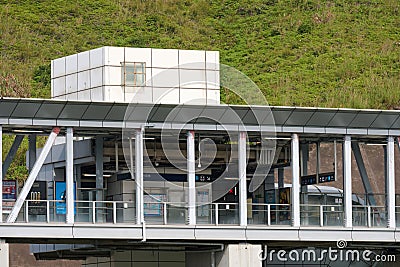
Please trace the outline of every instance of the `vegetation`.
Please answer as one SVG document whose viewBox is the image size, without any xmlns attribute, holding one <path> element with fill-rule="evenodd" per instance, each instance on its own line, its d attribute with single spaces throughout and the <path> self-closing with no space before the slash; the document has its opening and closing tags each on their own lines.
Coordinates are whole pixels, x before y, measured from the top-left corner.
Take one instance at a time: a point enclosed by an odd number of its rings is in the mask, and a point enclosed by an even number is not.
<svg viewBox="0 0 400 267">
<path fill-rule="evenodd" d="M 250 77 L 260 87 L 270 105 L 282 105 L 392 109 L 400 107 L 400 30 L 400 2 L 396 0 L 337 0 L 333 1 L 311 0 L 179 0 L 120 0 L 116 1 L 96 0 L 72 1 L 50 0 L 0 1 L 0 90 L 3 95 L 41 97 L 50 97 L 50 59 L 102 46 L 122 46 L 219 50 L 221 62 L 236 68 Z"/>
</svg>

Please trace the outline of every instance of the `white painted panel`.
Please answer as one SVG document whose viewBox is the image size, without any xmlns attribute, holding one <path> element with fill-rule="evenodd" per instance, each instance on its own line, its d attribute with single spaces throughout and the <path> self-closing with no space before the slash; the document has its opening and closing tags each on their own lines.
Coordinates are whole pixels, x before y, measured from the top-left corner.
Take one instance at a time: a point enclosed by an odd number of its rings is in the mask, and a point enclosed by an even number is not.
<svg viewBox="0 0 400 267">
<path fill-rule="evenodd" d="M 170 68 L 177 67 L 178 65 L 178 50 L 174 49 L 152 49 L 152 67 L 165 68 Z"/>
<path fill-rule="evenodd" d="M 105 93 L 104 97 L 104 101 L 119 102 L 124 102 L 124 96 L 123 87 L 121 86 L 105 86 L 105 88 L 104 93 Z"/>
<path fill-rule="evenodd" d="M 66 98 L 66 96 L 64 95 L 60 96 L 56 96 L 51 99 L 60 100 L 65 100 Z"/>
<path fill-rule="evenodd" d="M 210 70 L 219 70 L 219 51 L 206 51 L 206 68 Z"/>
<path fill-rule="evenodd" d="M 207 90 L 207 105 L 213 105 L 220 104 L 220 90 Z"/>
<path fill-rule="evenodd" d="M 124 48 L 122 47 L 105 47 L 104 53 L 105 59 L 105 65 L 109 65 L 120 66 L 123 61 L 124 63 Z"/>
<path fill-rule="evenodd" d="M 97 87 L 92 89 L 91 90 L 91 100 L 94 101 L 104 101 L 103 92 L 103 87 Z"/>
<path fill-rule="evenodd" d="M 103 52 L 104 49 L 102 48 L 98 48 L 96 49 L 90 50 L 90 68 L 95 68 L 100 67 L 104 65 Z"/>
<path fill-rule="evenodd" d="M 207 70 L 206 72 L 207 88 L 210 89 L 220 89 L 220 76 L 219 71 L 213 71 Z"/>
<path fill-rule="evenodd" d="M 103 68 L 98 67 L 100 68 L 91 69 L 90 72 L 90 85 L 92 88 L 102 86 L 103 84 Z"/>
<path fill-rule="evenodd" d="M 78 91 L 78 100 L 89 101 L 91 101 L 91 91 L 89 88 L 88 90 Z"/>
<path fill-rule="evenodd" d="M 167 88 L 163 88 L 153 87 L 153 97 L 154 103 L 169 104 L 178 104 L 179 102 L 179 89 L 177 88 L 171 88 L 173 89 Z"/>
<path fill-rule="evenodd" d="M 205 69 L 206 53 L 205 51 L 195 50 L 179 50 L 179 67 L 181 68 L 194 69 Z"/>
<path fill-rule="evenodd" d="M 52 99 L 55 95 L 54 90 L 54 79 L 51 79 L 51 97 Z"/>
<path fill-rule="evenodd" d="M 90 84 L 90 77 L 89 75 L 90 71 L 88 70 L 86 71 L 78 72 L 78 91 L 89 89 L 91 87 Z"/>
<path fill-rule="evenodd" d="M 52 79 L 52 88 L 53 96 L 57 96 L 61 95 L 66 94 L 66 81 L 65 76 L 63 76 L 58 78 Z"/>
<path fill-rule="evenodd" d="M 206 104 L 206 100 L 207 98 L 205 89 L 181 89 L 180 92 L 180 103 L 183 104 Z"/>
<path fill-rule="evenodd" d="M 66 93 L 70 93 L 78 91 L 77 90 L 77 74 L 72 74 L 67 76 L 66 77 Z"/>
<path fill-rule="evenodd" d="M 90 63 L 89 58 L 90 52 L 88 51 L 84 51 L 86 52 L 79 53 L 78 56 L 78 71 L 88 70 L 90 67 Z"/>
<path fill-rule="evenodd" d="M 67 100 L 78 100 L 78 96 L 76 92 L 75 93 L 67 94 L 66 97 Z"/>
<path fill-rule="evenodd" d="M 152 87 L 125 87 L 125 102 L 134 103 L 152 103 L 152 95 L 153 95 L 152 91 Z"/>
<path fill-rule="evenodd" d="M 180 69 L 180 75 L 179 73 L 180 81 L 180 87 L 183 88 L 206 88 L 206 71 L 204 70 L 194 70 Z"/>
<path fill-rule="evenodd" d="M 151 48 L 125 48 L 125 62 L 144 62 L 146 63 L 146 67 L 151 67 Z"/>
<path fill-rule="evenodd" d="M 105 66 L 104 69 L 105 70 L 104 73 L 105 77 L 104 78 L 104 85 L 119 85 L 119 87 L 122 83 L 122 78 L 123 78 L 121 73 L 122 67 L 118 66 L 117 67 L 111 66 Z"/>
<path fill-rule="evenodd" d="M 70 74 L 77 72 L 77 54 L 75 54 L 73 55 L 68 56 L 64 59 L 66 59 L 66 73 L 67 75 Z"/>
<path fill-rule="evenodd" d="M 51 77 L 58 77 L 64 75 L 65 75 L 65 57 L 63 58 L 56 59 L 52 61 L 53 63 L 53 73 Z"/>
<path fill-rule="evenodd" d="M 152 78 L 153 87 L 166 87 L 170 88 L 179 86 L 179 74 L 178 69 L 157 69 L 153 68 L 152 70 L 153 74 L 153 80 Z"/>
</svg>

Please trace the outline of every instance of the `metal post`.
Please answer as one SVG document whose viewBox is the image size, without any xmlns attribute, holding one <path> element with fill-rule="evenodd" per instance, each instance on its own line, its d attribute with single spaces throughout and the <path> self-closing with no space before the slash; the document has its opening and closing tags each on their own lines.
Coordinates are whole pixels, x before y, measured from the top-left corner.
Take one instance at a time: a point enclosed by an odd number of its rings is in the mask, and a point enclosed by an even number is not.
<svg viewBox="0 0 400 267">
<path fill-rule="evenodd" d="M 92 223 L 96 223 L 96 201 L 93 201 L 92 204 Z"/>
<path fill-rule="evenodd" d="M 117 174 L 119 170 L 119 151 L 118 142 L 119 141 L 115 140 L 115 167 Z"/>
<path fill-rule="evenodd" d="M 46 220 L 48 224 L 50 221 L 50 204 L 49 200 L 46 200 Z"/>
<path fill-rule="evenodd" d="M 65 156 L 66 161 L 65 165 L 66 175 L 66 224 L 73 224 L 74 222 L 74 168 L 74 164 L 73 159 L 74 161 L 73 140 L 73 129 L 69 127 L 66 131 L 66 145 L 65 150 L 66 158 Z"/>
<path fill-rule="evenodd" d="M 26 200 L 25 203 L 25 222 L 28 223 L 29 223 L 29 200 Z"/>
<path fill-rule="evenodd" d="M 344 196 L 344 226 L 347 227 L 352 227 L 352 186 L 351 163 L 351 136 L 347 135 L 346 135 L 344 139 L 343 150 L 343 162 Z"/>
<path fill-rule="evenodd" d="M 144 207 L 143 198 L 143 129 L 138 129 L 136 130 L 135 149 L 135 170 L 136 192 L 136 214 L 137 224 L 140 224 L 144 222 L 144 218 L 143 205 Z"/>
<path fill-rule="evenodd" d="M 163 219 L 164 225 L 167 225 L 167 204 L 165 201 L 163 204 Z"/>
<path fill-rule="evenodd" d="M 36 136 L 35 134 L 31 134 L 28 136 L 29 146 L 29 167 L 29 171 L 31 171 L 36 161 Z"/>
<path fill-rule="evenodd" d="M 115 201 L 111 204 L 113 204 L 113 223 L 116 224 L 117 222 L 117 204 Z"/>
<path fill-rule="evenodd" d="M 298 134 L 292 134 L 291 150 L 292 158 L 292 197 L 291 195 L 292 201 L 292 226 L 297 227 L 301 226 L 300 225 L 300 175 L 299 148 L 299 139 Z"/>
<path fill-rule="evenodd" d="M 323 211 L 324 206 L 323 205 L 319 205 L 321 206 L 318 208 L 320 208 L 319 213 L 320 211 L 320 226 L 323 227 L 324 226 L 323 213 L 324 209 Z"/>
<path fill-rule="evenodd" d="M 308 171 L 309 151 L 309 145 L 308 143 L 304 143 L 300 145 L 300 162 L 301 166 L 300 170 L 301 176 L 305 176 L 308 175 Z M 305 217 L 304 215 L 304 225 L 308 225 L 309 223 L 309 210 L 308 203 L 309 205 L 308 194 L 308 185 L 304 185 L 300 187 L 301 196 L 300 201 L 301 203 L 301 200 L 303 205 L 304 203 L 304 211 L 306 215 Z M 319 168 L 319 155 L 318 157 L 319 152 L 318 145 L 317 146 L 317 171 Z M 318 170 L 317 172 L 317 182 L 318 180 Z"/>
<path fill-rule="evenodd" d="M 387 154 L 386 161 L 387 159 L 386 166 L 387 172 L 386 183 L 386 194 L 387 212 L 388 216 L 387 225 L 388 228 L 395 228 L 396 226 L 395 215 L 395 172 L 394 149 L 394 138 L 391 136 L 389 136 L 387 142 Z"/>
<path fill-rule="evenodd" d="M 189 221 L 189 225 L 195 225 L 196 223 L 196 199 L 195 176 L 195 135 L 194 131 L 188 131 L 187 134 L 187 171 L 188 191 L 188 195 Z"/>
<path fill-rule="evenodd" d="M 267 204 L 267 214 L 268 212 L 267 217 L 267 225 L 270 226 L 271 224 L 271 211 L 270 204 Z"/>
<path fill-rule="evenodd" d="M 246 145 L 247 137 L 246 132 L 239 132 L 238 149 L 238 162 L 239 172 L 238 170 L 239 178 L 239 204 L 240 222 L 240 226 L 247 226 L 247 187 L 246 174 L 247 156 Z"/>
<path fill-rule="evenodd" d="M 10 223 L 15 222 L 20 210 L 21 209 L 26 198 L 42 166 L 60 130 L 58 127 L 53 129 L 46 142 L 29 175 L 25 182 L 25 185 L 21 191 L 19 196 L 12 210 L 7 219 L 7 222 Z"/>
<path fill-rule="evenodd" d="M 214 203 L 215 207 L 215 223 L 218 227 L 219 221 L 219 216 L 218 211 L 219 213 L 218 208 L 218 203 Z"/>
</svg>

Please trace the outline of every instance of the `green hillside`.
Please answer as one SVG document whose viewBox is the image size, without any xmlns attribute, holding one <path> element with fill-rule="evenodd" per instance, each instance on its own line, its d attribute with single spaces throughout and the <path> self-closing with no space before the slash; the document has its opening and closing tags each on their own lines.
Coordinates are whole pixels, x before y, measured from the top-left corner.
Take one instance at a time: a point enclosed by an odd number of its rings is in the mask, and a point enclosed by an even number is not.
<svg viewBox="0 0 400 267">
<path fill-rule="evenodd" d="M 3 95 L 13 95 L 39 97 L 49 97 L 49 63 L 51 59 L 106 45 L 120 46 L 219 50 L 221 54 L 221 63 L 228 64 L 247 74 L 262 90 L 271 105 L 284 105 L 371 108 L 395 108 L 400 105 L 400 2 L 396 0 L 377 1 L 355 0 L 328 1 L 306 0 L 262 0 L 245 1 L 229 0 L 197 1 L 149 0 L 133 1 L 129 0 L 109 1 L 102 0 L 68 1 L 1 1 L 0 16 L 1 53 L 0 62 L 0 85 Z"/>
</svg>

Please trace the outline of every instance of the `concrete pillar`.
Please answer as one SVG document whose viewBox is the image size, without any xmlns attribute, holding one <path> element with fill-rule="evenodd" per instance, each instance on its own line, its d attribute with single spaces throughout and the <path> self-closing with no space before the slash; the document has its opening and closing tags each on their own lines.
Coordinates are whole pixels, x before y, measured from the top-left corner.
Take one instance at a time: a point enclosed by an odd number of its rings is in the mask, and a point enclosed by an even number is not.
<svg viewBox="0 0 400 267">
<path fill-rule="evenodd" d="M 386 200 L 387 208 L 386 206 L 388 216 L 387 225 L 388 228 L 396 228 L 395 213 L 395 172 L 394 149 L 394 138 L 391 136 L 389 136 L 387 141 L 386 158 L 386 183 L 385 181 L 386 189 Z"/>
<path fill-rule="evenodd" d="M 195 177 L 195 135 L 194 131 L 188 131 L 187 134 L 187 170 L 188 192 L 188 201 L 189 225 L 195 225 L 196 223 L 196 200 Z"/>
<path fill-rule="evenodd" d="M 73 128 L 67 128 L 66 135 L 66 145 L 65 149 L 66 157 L 65 156 L 66 162 L 65 168 L 66 172 L 66 223 L 70 224 L 74 224 L 74 164 L 73 160 L 74 158 L 73 153 L 74 155 L 73 146 Z"/>
<path fill-rule="evenodd" d="M 261 245 L 247 244 L 230 244 L 225 247 L 223 252 L 216 253 L 216 267 L 238 267 L 236 266 L 245 267 L 262 267 L 262 262 L 260 258 L 261 250 Z"/>
<path fill-rule="evenodd" d="M 239 206 L 240 222 L 240 226 L 247 226 L 247 185 L 246 176 L 247 156 L 246 145 L 247 137 L 246 132 L 239 132 L 238 149 L 238 158 L 239 190 Z"/>
<path fill-rule="evenodd" d="M 296 227 L 300 226 L 300 172 L 299 139 L 298 134 L 292 134 L 291 150 L 292 162 L 291 161 L 292 169 L 292 194 L 291 198 L 292 208 L 292 226 Z"/>
<path fill-rule="evenodd" d="M 137 224 L 141 224 L 144 220 L 143 203 L 143 129 L 138 129 L 136 130 L 135 139 L 135 170 L 136 192 L 136 218 Z"/>
<path fill-rule="evenodd" d="M 6 240 L 0 240 L 0 262 L 1 267 L 9 267 L 9 244 L 4 241 Z"/>
<path fill-rule="evenodd" d="M 343 148 L 343 176 L 344 182 L 343 180 L 344 188 L 344 226 L 347 227 L 352 227 L 352 186 L 351 163 L 351 136 L 347 135 L 346 135 L 344 139 Z"/>
</svg>

